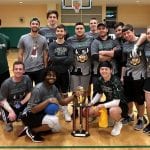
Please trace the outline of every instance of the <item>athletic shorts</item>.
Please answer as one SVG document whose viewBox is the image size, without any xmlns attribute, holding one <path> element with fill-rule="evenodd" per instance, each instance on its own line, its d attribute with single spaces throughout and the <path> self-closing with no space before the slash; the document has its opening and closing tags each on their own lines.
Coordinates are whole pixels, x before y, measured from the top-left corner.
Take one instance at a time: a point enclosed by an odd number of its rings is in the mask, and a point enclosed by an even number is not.
<svg viewBox="0 0 150 150">
<path fill-rule="evenodd" d="M 15 107 L 11 106 L 11 107 L 14 111 L 17 117 L 16 120 L 20 119 L 22 115 L 23 110 L 25 109 L 26 105 L 23 105 L 21 108 L 17 109 Z M 7 112 L 4 108 L 0 108 L 0 109 L 2 116 L 2 120 L 7 123 L 11 122 L 8 117 L 8 113 L 9 115 L 8 110 Z"/>
<path fill-rule="evenodd" d="M 144 85 L 143 89 L 145 90 L 143 91 L 147 91 L 150 92 L 150 77 L 146 79 L 145 80 Z"/>
<path fill-rule="evenodd" d="M 30 112 L 26 112 L 28 113 L 23 113 L 22 117 L 21 118 L 21 119 L 25 126 L 27 126 L 31 128 L 33 128 L 38 127 L 42 125 L 42 121 L 45 115 L 45 113 L 41 112 L 34 114 Z"/>
<path fill-rule="evenodd" d="M 124 92 L 128 103 L 129 102 L 133 102 L 133 101 L 138 103 L 139 105 L 143 105 L 145 100 L 144 95 L 143 87 L 144 85 L 144 79 L 137 80 L 133 80 L 133 79 L 134 78 L 125 76 L 124 79 Z"/>
<path fill-rule="evenodd" d="M 90 82 L 91 75 L 84 75 L 86 76 L 80 75 L 71 75 L 70 79 L 71 77 L 71 90 L 74 91 L 75 91 L 78 86 L 80 86 L 84 87 L 85 90 L 88 91 L 88 89 Z"/>
</svg>

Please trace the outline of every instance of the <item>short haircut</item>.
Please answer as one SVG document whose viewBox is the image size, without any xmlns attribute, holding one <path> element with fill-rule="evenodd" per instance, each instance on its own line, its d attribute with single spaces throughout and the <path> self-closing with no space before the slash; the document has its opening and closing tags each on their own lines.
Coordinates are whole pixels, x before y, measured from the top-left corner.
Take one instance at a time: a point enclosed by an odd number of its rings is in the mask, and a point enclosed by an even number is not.
<svg viewBox="0 0 150 150">
<path fill-rule="evenodd" d="M 133 26 L 130 24 L 128 24 L 124 26 L 122 30 L 122 32 L 125 32 L 129 30 L 133 32 L 134 30 Z"/>
<path fill-rule="evenodd" d="M 23 62 L 21 61 L 15 61 L 13 64 L 13 71 L 16 64 L 17 65 L 22 65 L 24 70 L 25 68 L 25 66 Z"/>
<path fill-rule="evenodd" d="M 89 19 L 91 20 L 89 21 L 93 20 L 97 20 L 96 21 L 98 20 L 94 17 L 93 17 Z"/>
<path fill-rule="evenodd" d="M 34 21 L 38 22 L 40 25 L 40 22 L 38 18 L 35 17 L 30 20 L 30 24 Z"/>
<path fill-rule="evenodd" d="M 47 67 L 44 72 L 43 76 L 43 80 L 45 80 L 46 76 L 50 73 L 48 72 L 53 72 L 56 76 L 56 69 L 55 71 L 54 67 L 50 66 L 51 67 Z"/>
<path fill-rule="evenodd" d="M 83 22 L 77 22 L 75 25 L 75 27 L 79 25 L 82 25 L 85 29 L 85 26 Z"/>
<path fill-rule="evenodd" d="M 56 28 L 63 29 L 65 30 L 65 26 L 63 24 L 60 24 L 55 28 L 58 29 Z"/>
<path fill-rule="evenodd" d="M 114 29 L 118 28 L 120 25 L 123 29 L 124 26 L 124 23 L 122 22 L 118 22 L 114 24 Z"/>
<path fill-rule="evenodd" d="M 47 19 L 48 19 L 51 14 L 55 14 L 57 18 L 57 20 L 59 16 L 58 11 L 54 10 L 49 10 L 46 15 Z"/>
</svg>

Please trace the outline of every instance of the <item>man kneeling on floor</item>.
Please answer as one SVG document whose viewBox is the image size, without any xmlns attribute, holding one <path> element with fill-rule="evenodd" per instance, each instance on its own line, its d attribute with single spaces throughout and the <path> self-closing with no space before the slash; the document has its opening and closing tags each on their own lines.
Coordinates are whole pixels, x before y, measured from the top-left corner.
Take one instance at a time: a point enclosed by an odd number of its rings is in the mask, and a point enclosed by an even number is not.
<svg viewBox="0 0 150 150">
<path fill-rule="evenodd" d="M 34 142 L 41 142 L 44 140 L 43 137 L 41 137 L 40 133 L 45 131 L 58 132 L 59 132 L 61 128 L 58 117 L 56 114 L 58 110 L 59 106 L 59 104 L 61 105 L 65 105 L 74 100 L 75 96 L 76 95 L 73 95 L 62 100 L 61 96 L 58 90 L 54 84 L 54 83 L 56 80 L 56 75 L 53 69 L 51 68 L 50 68 L 45 71 L 44 81 L 36 85 L 33 90 L 31 94 L 31 97 L 27 106 L 23 113 L 22 120 L 25 126 L 25 127 L 22 131 L 19 136 L 21 136 L 25 134 Z"/>
<path fill-rule="evenodd" d="M 122 117 L 126 117 L 127 115 L 128 109 L 123 92 L 123 88 L 118 78 L 113 75 L 112 74 L 112 66 L 110 62 L 106 61 L 107 62 L 101 62 L 99 66 L 98 70 L 101 76 L 99 78 L 96 87 L 96 94 L 95 96 L 92 100 L 89 105 L 90 106 L 94 105 L 95 107 L 96 108 L 91 107 L 89 111 L 89 116 L 93 117 L 98 116 L 100 116 L 100 110 L 104 108 L 106 108 L 108 111 L 109 116 L 115 121 L 115 124 L 112 131 L 111 130 L 111 135 L 116 136 L 120 134 L 122 126 Z M 100 102 L 101 97 L 103 93 L 104 93 L 106 97 L 106 101 L 104 103 Z"/>
</svg>

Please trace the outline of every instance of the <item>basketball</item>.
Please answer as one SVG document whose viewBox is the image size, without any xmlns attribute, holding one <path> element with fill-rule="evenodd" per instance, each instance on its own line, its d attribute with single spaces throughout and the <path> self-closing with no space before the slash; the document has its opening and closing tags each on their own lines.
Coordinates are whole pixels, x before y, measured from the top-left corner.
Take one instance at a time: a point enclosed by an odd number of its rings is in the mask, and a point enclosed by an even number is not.
<svg viewBox="0 0 150 150">
<path fill-rule="evenodd" d="M 52 104 L 48 104 L 44 111 L 45 113 L 50 115 L 54 115 L 58 112 L 59 108 L 59 105 L 54 103 L 50 103 Z"/>
</svg>

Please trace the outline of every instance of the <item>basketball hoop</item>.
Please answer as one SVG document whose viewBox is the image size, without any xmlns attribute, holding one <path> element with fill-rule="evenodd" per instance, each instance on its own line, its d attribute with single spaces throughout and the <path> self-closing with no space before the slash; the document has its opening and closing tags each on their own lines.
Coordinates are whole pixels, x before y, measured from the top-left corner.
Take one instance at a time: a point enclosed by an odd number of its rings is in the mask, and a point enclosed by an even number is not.
<svg viewBox="0 0 150 150">
<path fill-rule="evenodd" d="M 75 11 L 75 13 L 79 13 L 81 6 L 81 0 L 72 0 L 72 7 Z"/>
</svg>

